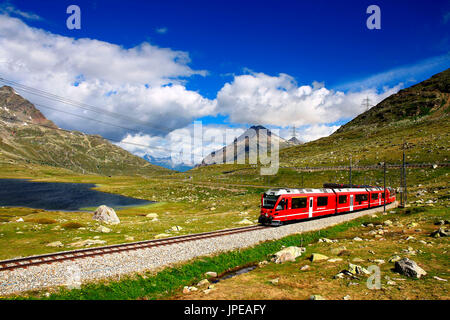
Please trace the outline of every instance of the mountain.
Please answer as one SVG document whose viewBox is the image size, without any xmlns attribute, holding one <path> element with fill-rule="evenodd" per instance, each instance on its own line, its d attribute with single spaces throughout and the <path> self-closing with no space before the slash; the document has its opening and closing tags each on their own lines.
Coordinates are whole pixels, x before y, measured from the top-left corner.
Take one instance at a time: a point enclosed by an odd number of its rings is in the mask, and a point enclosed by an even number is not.
<svg viewBox="0 0 450 320">
<path fill-rule="evenodd" d="M 294 145 L 299 145 L 304 143 L 295 137 L 293 137 L 289 139 L 288 142 L 292 143 Z"/>
<path fill-rule="evenodd" d="M 272 141 L 276 143 L 277 141 L 280 149 L 296 145 L 295 143 L 286 140 L 274 134 L 268 129 L 260 125 L 253 126 L 248 129 L 241 135 L 234 140 L 234 142 L 226 146 L 221 149 L 211 153 L 211 154 L 204 158 L 201 164 L 203 166 L 213 164 L 221 160 L 215 160 L 216 158 L 221 159 L 227 159 L 227 154 L 234 155 L 233 160 L 235 161 L 245 153 L 244 157 L 247 164 L 250 146 L 254 145 L 257 149 L 255 150 L 266 149 L 262 144 L 263 141 L 266 142 L 266 147 L 271 145 Z M 237 148 L 243 143 L 245 147 Z"/>
<path fill-rule="evenodd" d="M 361 114 L 351 121 L 337 130 L 337 134 L 357 127 L 366 126 L 383 126 L 390 123 L 408 119 L 418 119 L 425 116 L 440 117 L 447 115 L 449 111 L 448 106 L 448 102 L 450 91 L 450 69 L 446 70 L 433 76 L 429 79 L 408 88 L 401 90 L 397 93 L 390 96 L 369 110 Z"/>
<path fill-rule="evenodd" d="M 366 165 L 385 161 L 398 164 L 401 160 L 403 147 L 406 151 L 406 161 L 420 163 L 448 162 L 450 158 L 450 152 L 448 144 L 450 137 L 450 123 L 449 119 L 450 107 L 450 68 L 422 82 L 399 91 L 385 99 L 378 104 L 341 127 L 331 135 L 302 145 L 289 148 L 280 151 L 280 164 L 284 166 L 313 166 L 348 165 L 351 155 L 353 164 Z"/>
<path fill-rule="evenodd" d="M 193 168 L 194 166 L 182 163 L 174 163 L 171 158 L 172 157 L 154 157 L 150 155 L 146 154 L 143 158 L 152 164 L 172 170 L 183 172 L 187 171 Z"/>
<path fill-rule="evenodd" d="M 2 86 L 0 90 L 0 163 L 13 164 L 26 164 L 43 165 L 64 168 L 80 173 L 88 173 L 106 175 L 152 175 L 156 173 L 162 173 L 169 172 L 169 170 L 153 165 L 141 158 L 131 154 L 98 135 L 90 135 L 79 132 L 60 129 L 51 121 L 46 118 L 33 104 L 19 95 L 10 86 Z"/>
</svg>

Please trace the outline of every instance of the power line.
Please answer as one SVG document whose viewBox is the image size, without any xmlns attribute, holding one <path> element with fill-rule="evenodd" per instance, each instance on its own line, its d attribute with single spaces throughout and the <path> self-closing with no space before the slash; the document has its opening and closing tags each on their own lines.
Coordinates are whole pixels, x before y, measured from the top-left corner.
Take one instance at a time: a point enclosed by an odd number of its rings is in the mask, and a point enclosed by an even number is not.
<svg viewBox="0 0 450 320">
<path fill-rule="evenodd" d="M 144 144 L 116 140 L 114 139 L 101 136 L 104 139 L 111 142 L 112 143 L 121 143 L 126 144 L 143 147 L 150 148 L 158 149 L 163 151 L 167 151 L 173 153 L 177 153 L 182 152 L 178 150 L 176 151 L 169 149 L 161 147 L 148 145 Z M 6 120 L 30 124 L 28 125 L 33 125 L 43 127 L 50 129 L 61 131 L 69 133 L 72 133 L 73 131 L 47 125 L 43 124 L 39 124 L 23 120 L 15 119 L 16 118 L 1 116 L 0 114 L 0 118 Z M 97 120 L 89 118 L 85 118 L 93 121 L 97 121 Z M 89 134 L 80 133 L 83 135 L 87 135 Z M 196 153 L 191 153 L 192 155 L 196 155 Z"/>
<path fill-rule="evenodd" d="M 38 89 L 23 85 L 12 80 L 10 80 L 0 77 L 0 82 L 14 87 L 14 89 L 28 93 L 51 100 L 69 105 L 89 111 L 112 117 L 119 118 L 136 123 L 136 124 L 150 128 L 150 129 L 169 133 L 173 131 L 174 129 L 167 128 L 159 126 L 159 127 L 149 123 L 111 111 L 91 105 L 60 96 L 51 93 L 43 90 Z"/>
</svg>

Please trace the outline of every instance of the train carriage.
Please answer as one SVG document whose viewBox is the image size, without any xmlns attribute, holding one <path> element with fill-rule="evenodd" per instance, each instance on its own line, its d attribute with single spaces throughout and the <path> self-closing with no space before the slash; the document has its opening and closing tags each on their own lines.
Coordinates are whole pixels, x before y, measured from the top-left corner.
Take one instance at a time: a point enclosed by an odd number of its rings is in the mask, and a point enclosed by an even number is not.
<svg viewBox="0 0 450 320">
<path fill-rule="evenodd" d="M 384 204 L 384 193 L 383 188 L 377 187 L 373 187 L 369 188 L 366 188 L 366 189 L 369 193 L 369 206 L 371 207 L 375 207 L 380 206 Z"/>
<path fill-rule="evenodd" d="M 308 218 L 331 214 L 335 213 L 335 208 L 336 196 L 332 189 L 297 189 L 281 188 L 279 189 L 271 189 L 262 195 L 261 204 L 261 211 L 260 222 L 269 222 L 272 224 L 281 224 L 286 221 Z"/>
<path fill-rule="evenodd" d="M 347 212 L 351 212 L 356 210 L 360 210 L 355 208 L 355 194 L 361 191 L 361 189 L 351 188 L 342 188 L 340 189 L 334 189 L 336 196 L 337 199 L 336 208 L 337 213 Z"/>
<path fill-rule="evenodd" d="M 395 201 L 395 190 L 386 188 L 385 192 L 383 188 L 368 186 L 340 185 L 333 184 L 324 184 L 324 188 L 318 189 L 304 189 L 283 188 L 271 189 L 264 193 L 261 198 L 261 212 L 258 223 L 276 225 L 280 225 L 288 221 L 299 220 L 335 214 L 362 210 L 383 205 L 386 191 L 387 204 Z"/>
</svg>

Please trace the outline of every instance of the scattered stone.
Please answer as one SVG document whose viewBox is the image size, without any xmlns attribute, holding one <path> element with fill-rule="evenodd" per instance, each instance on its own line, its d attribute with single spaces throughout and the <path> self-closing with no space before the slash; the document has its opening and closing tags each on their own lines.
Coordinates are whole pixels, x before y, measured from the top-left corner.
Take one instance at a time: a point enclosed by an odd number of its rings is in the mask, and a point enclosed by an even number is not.
<svg viewBox="0 0 450 320">
<path fill-rule="evenodd" d="M 125 240 L 128 241 L 134 241 L 134 237 L 130 236 L 125 236 Z"/>
<path fill-rule="evenodd" d="M 116 224 L 120 223 L 120 221 L 115 211 L 111 208 L 105 205 L 102 205 L 98 207 L 94 213 L 93 218 L 95 220 L 103 222 L 110 224 Z"/>
<path fill-rule="evenodd" d="M 320 295 L 311 295 L 310 298 L 310 300 L 326 300 L 325 298 Z"/>
<path fill-rule="evenodd" d="M 100 244 L 104 244 L 107 242 L 104 240 L 98 240 L 86 239 L 86 240 L 75 242 L 70 244 L 70 246 L 77 247 L 88 247 L 92 245 Z"/>
<path fill-rule="evenodd" d="M 413 222 L 410 223 L 406 225 L 408 226 L 406 227 L 411 228 L 416 227 L 419 225 L 417 223 Z"/>
<path fill-rule="evenodd" d="M 16 222 L 24 222 L 24 219 L 22 218 L 20 218 L 15 221 Z"/>
<path fill-rule="evenodd" d="M 276 278 L 268 281 L 273 284 L 274 284 L 274 285 L 279 283 L 279 278 Z"/>
<path fill-rule="evenodd" d="M 250 224 L 254 224 L 253 222 L 247 219 L 244 219 L 236 223 L 241 225 Z"/>
<path fill-rule="evenodd" d="M 258 263 L 259 266 L 267 265 L 269 263 L 267 262 L 269 261 L 265 260 Z"/>
<path fill-rule="evenodd" d="M 107 233 L 111 232 L 111 229 L 104 226 L 100 226 L 94 231 L 103 233 Z"/>
<path fill-rule="evenodd" d="M 152 218 L 153 219 L 158 218 L 158 214 L 156 213 L 150 213 L 145 216 L 148 218 Z"/>
<path fill-rule="evenodd" d="M 366 261 L 358 257 L 355 258 L 351 260 L 354 262 L 363 262 Z"/>
<path fill-rule="evenodd" d="M 317 241 L 320 243 L 323 242 L 327 243 L 331 243 L 338 242 L 338 240 L 333 240 L 325 238 L 321 238 Z"/>
<path fill-rule="evenodd" d="M 436 276 L 433 276 L 434 279 L 441 281 L 447 282 L 447 280 Z"/>
<path fill-rule="evenodd" d="M 305 248 L 304 248 L 292 246 L 281 250 L 277 252 L 271 260 L 278 264 L 283 263 L 289 261 L 295 261 L 296 258 L 302 255 L 303 252 L 305 252 Z"/>
<path fill-rule="evenodd" d="M 350 300 L 351 298 L 351 296 L 349 295 L 347 295 L 343 297 L 343 300 Z"/>
<path fill-rule="evenodd" d="M 170 234 L 162 233 L 163 234 L 159 234 L 154 237 L 156 239 L 166 238 L 171 236 Z"/>
<path fill-rule="evenodd" d="M 416 239 L 412 236 L 408 236 L 405 240 L 407 241 L 414 240 Z"/>
<path fill-rule="evenodd" d="M 341 246 L 336 248 L 331 249 L 331 253 L 334 255 L 338 255 L 339 254 L 343 251 L 347 249 L 346 248 L 345 246 Z"/>
<path fill-rule="evenodd" d="M 310 266 L 309 265 L 305 265 L 301 267 L 300 270 L 303 271 L 310 269 Z"/>
<path fill-rule="evenodd" d="M 343 261 L 343 259 L 341 258 L 332 258 L 334 259 L 330 259 L 327 261 L 331 263 Z"/>
<path fill-rule="evenodd" d="M 183 289 L 183 294 L 186 294 L 191 292 L 199 290 L 197 289 L 199 288 L 186 286 Z"/>
<path fill-rule="evenodd" d="M 431 233 L 430 236 L 436 238 L 442 237 L 446 237 L 449 236 L 450 231 L 443 228 L 439 228 L 439 229 Z"/>
<path fill-rule="evenodd" d="M 386 222 L 385 220 L 383 224 L 386 226 L 390 226 L 394 223 L 390 220 L 386 220 Z"/>
<path fill-rule="evenodd" d="M 49 243 L 45 246 L 50 247 L 62 247 L 64 246 L 62 242 L 60 241 L 57 241 Z"/>
<path fill-rule="evenodd" d="M 180 226 L 174 226 L 169 230 L 176 232 L 181 231 L 183 228 Z"/>
<path fill-rule="evenodd" d="M 373 255 L 377 254 L 373 251 L 371 250 L 370 250 L 368 250 L 369 253 Z"/>
<path fill-rule="evenodd" d="M 208 277 L 213 277 L 213 278 L 217 277 L 217 273 L 215 272 L 209 271 L 204 274 Z"/>
<path fill-rule="evenodd" d="M 416 262 L 407 258 L 403 258 L 395 263 L 395 267 L 394 271 L 406 276 L 416 278 L 420 278 L 421 276 L 425 276 L 427 273 L 422 268 L 418 266 Z"/>
<path fill-rule="evenodd" d="M 326 256 L 322 254 L 317 253 L 313 253 L 310 257 L 310 260 L 313 262 L 328 260 L 329 258 Z"/>
<path fill-rule="evenodd" d="M 199 287 L 209 285 L 210 283 L 208 279 L 204 279 L 200 281 L 197 285 Z"/>
<path fill-rule="evenodd" d="M 388 282 L 387 280 L 387 285 L 396 285 L 396 282 L 392 281 L 393 280 L 389 280 Z"/>
<path fill-rule="evenodd" d="M 362 241 L 364 240 L 358 237 L 356 237 L 352 239 L 354 240 L 352 241 Z"/>
<path fill-rule="evenodd" d="M 370 272 L 364 268 L 358 265 L 357 265 L 350 263 L 349 264 L 349 272 L 354 275 L 358 274 L 370 274 Z"/>
</svg>

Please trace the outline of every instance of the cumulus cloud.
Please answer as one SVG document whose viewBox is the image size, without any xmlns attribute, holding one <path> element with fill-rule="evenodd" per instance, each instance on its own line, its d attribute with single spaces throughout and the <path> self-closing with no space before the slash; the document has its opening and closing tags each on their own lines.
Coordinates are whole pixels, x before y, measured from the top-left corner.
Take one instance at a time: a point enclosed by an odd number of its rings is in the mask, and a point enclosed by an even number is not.
<svg viewBox="0 0 450 320">
<path fill-rule="evenodd" d="M 368 97 L 374 105 L 399 90 L 400 86 L 389 88 L 384 88 L 382 92 L 378 92 L 374 89 L 368 89 L 357 92 L 346 92 L 327 89 L 322 83 L 314 82 L 312 86 L 308 85 L 298 86 L 294 78 L 286 74 L 280 74 L 276 76 L 272 76 L 261 73 L 252 73 L 244 75 L 235 76 L 233 82 L 225 84 L 217 96 L 217 104 L 218 112 L 225 115 L 229 115 L 232 122 L 241 123 L 261 123 L 279 126 L 295 125 L 297 126 L 332 123 L 341 119 L 352 118 L 365 110 L 361 103 L 363 99 Z"/>
<path fill-rule="evenodd" d="M 215 101 L 203 97 L 197 92 L 188 90 L 184 85 L 185 79 L 194 75 L 205 75 L 206 71 L 193 69 L 188 66 L 190 59 L 188 53 L 155 46 L 145 42 L 133 48 L 126 48 L 113 44 L 93 39 L 75 39 L 54 34 L 30 27 L 20 20 L 6 15 L 0 15 L 0 72 L 4 78 L 11 79 L 25 85 L 43 90 L 78 101 L 99 107 L 118 114 L 124 115 L 128 118 L 113 117 L 75 108 L 35 96 L 25 92 L 19 92 L 32 101 L 42 105 L 43 113 L 62 127 L 100 134 L 116 138 L 122 137 L 126 132 L 115 127 L 84 120 L 45 108 L 48 105 L 74 113 L 81 113 L 85 116 L 137 129 L 162 134 L 161 129 L 168 131 L 186 126 L 195 118 L 213 114 L 215 109 Z M 129 120 L 133 118 L 143 122 L 150 122 L 150 127 Z"/>
<path fill-rule="evenodd" d="M 190 163 L 176 155 L 190 146 L 193 164 L 200 162 L 202 157 L 230 142 L 225 137 L 241 135 L 245 129 L 238 128 L 231 129 L 224 125 L 205 125 L 202 130 L 204 138 L 200 144 L 186 140 L 194 136 L 195 127 L 191 121 L 207 116 L 225 115 L 232 124 L 258 124 L 287 131 L 288 126 L 297 125 L 300 139 L 308 141 L 328 135 L 337 129 L 333 122 L 351 118 L 364 111 L 361 101 L 367 97 L 375 104 L 399 90 L 401 86 L 385 87 L 381 90 L 368 88 L 352 91 L 329 90 L 324 83 L 314 82 L 310 85 L 298 85 L 292 76 L 285 74 L 275 76 L 252 72 L 234 76 L 233 81 L 225 84 L 217 94 L 216 100 L 205 98 L 198 92 L 186 89 L 185 83 L 193 76 L 207 76 L 206 70 L 195 70 L 190 67 L 190 58 L 187 52 L 158 47 L 147 42 L 131 48 L 125 48 L 115 44 L 88 38 L 78 39 L 62 36 L 31 27 L 22 21 L 4 13 L 0 18 L 0 74 L 7 79 L 83 103 L 89 108 L 82 108 L 37 96 L 26 91 L 15 89 L 35 104 L 50 119 L 63 128 L 98 134 L 110 139 L 122 141 L 121 146 L 139 156 L 149 154 L 155 157 L 166 157 L 171 154 L 181 162 Z M 107 112 L 94 112 L 93 105 Z"/>
<path fill-rule="evenodd" d="M 196 122 L 186 127 L 175 130 L 164 136 L 152 136 L 148 134 L 129 134 L 117 145 L 139 156 L 150 155 L 156 158 L 171 157 L 173 164 L 179 164 L 194 165 L 201 162 L 204 157 L 230 143 L 245 131 L 243 128 L 232 128 L 222 125 L 208 125 L 204 126 L 199 122 Z"/>
</svg>

